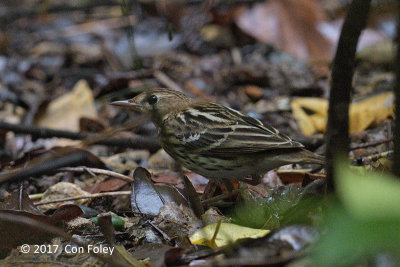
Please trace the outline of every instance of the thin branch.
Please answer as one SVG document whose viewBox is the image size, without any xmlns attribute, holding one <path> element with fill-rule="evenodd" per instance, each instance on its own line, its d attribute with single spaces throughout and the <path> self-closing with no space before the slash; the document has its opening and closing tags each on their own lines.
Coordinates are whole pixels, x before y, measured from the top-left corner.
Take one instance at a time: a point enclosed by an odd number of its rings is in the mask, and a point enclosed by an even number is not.
<svg viewBox="0 0 400 267">
<path fill-rule="evenodd" d="M 329 192 L 334 192 L 334 167 L 335 161 L 338 156 L 343 156 L 348 157 L 349 147 L 349 106 L 351 97 L 352 85 L 352 81 L 355 65 L 355 56 L 358 40 L 362 30 L 365 28 L 369 12 L 371 0 L 353 0 L 350 6 L 342 28 L 335 57 L 333 62 L 331 88 L 330 93 L 326 139 L 327 148 L 326 153 L 327 188 Z"/>
<path fill-rule="evenodd" d="M 395 139 L 392 137 L 389 138 L 375 141 L 361 144 L 356 145 L 352 145 L 350 149 L 351 150 L 361 149 L 379 145 L 392 142 Z"/>
<path fill-rule="evenodd" d="M 88 160 L 88 153 L 82 151 L 69 154 L 62 157 L 51 160 L 22 170 L 18 169 L 14 171 L 7 172 L 0 175 L 0 184 L 10 180 L 21 180 L 33 176 L 38 176 L 40 175 L 54 173 L 55 170 L 62 167 L 74 165 L 81 165 L 85 164 Z"/>
<path fill-rule="evenodd" d="M 166 241 L 170 242 L 172 239 L 163 231 L 154 224 L 149 220 L 145 221 L 150 224 L 155 230 L 161 234 Z"/>
<path fill-rule="evenodd" d="M 119 173 L 107 170 L 95 168 L 81 167 L 67 167 L 58 169 L 59 171 L 76 172 L 84 172 L 88 171 L 93 173 L 96 174 L 102 174 L 106 175 L 123 180 L 129 182 L 133 182 L 134 180 L 133 178 Z"/>
<path fill-rule="evenodd" d="M 155 70 L 157 71 L 154 71 L 154 77 L 163 85 L 171 89 L 182 92 L 184 91 L 180 85 L 179 85 L 174 81 L 166 74 L 163 72 L 159 70 Z"/>
<path fill-rule="evenodd" d="M 71 201 L 90 198 L 95 198 L 107 196 L 116 196 L 131 195 L 131 191 L 116 191 L 114 192 L 105 192 L 92 194 L 88 195 L 73 197 L 66 198 L 54 200 L 52 200 L 44 202 L 39 202 L 33 204 L 37 206 L 51 204 L 55 203 Z"/>
</svg>

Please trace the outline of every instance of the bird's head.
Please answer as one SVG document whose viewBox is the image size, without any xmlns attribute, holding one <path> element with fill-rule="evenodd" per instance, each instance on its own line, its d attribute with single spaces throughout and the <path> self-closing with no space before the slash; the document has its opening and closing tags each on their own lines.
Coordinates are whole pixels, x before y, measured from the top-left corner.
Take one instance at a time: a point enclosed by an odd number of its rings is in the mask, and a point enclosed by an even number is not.
<svg viewBox="0 0 400 267">
<path fill-rule="evenodd" d="M 166 89 L 153 89 L 141 93 L 132 99 L 120 101 L 116 101 L 111 103 L 113 105 L 127 107 L 131 109 L 139 112 L 143 114 L 151 120 L 156 126 L 160 126 L 161 123 L 165 117 L 171 113 L 179 110 L 185 107 L 190 104 L 193 100 L 182 93 L 177 91 Z"/>
</svg>

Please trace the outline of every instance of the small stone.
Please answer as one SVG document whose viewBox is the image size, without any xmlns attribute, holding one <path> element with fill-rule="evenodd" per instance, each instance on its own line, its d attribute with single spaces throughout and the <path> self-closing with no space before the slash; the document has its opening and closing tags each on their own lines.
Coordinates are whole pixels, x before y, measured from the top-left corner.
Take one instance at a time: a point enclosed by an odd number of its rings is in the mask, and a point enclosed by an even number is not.
<svg viewBox="0 0 400 267">
<path fill-rule="evenodd" d="M 67 231 L 70 232 L 77 234 L 80 234 L 84 232 L 86 233 L 89 232 L 94 232 L 96 227 L 93 221 L 92 220 L 80 217 L 78 217 L 68 222 L 67 223 Z"/>
</svg>

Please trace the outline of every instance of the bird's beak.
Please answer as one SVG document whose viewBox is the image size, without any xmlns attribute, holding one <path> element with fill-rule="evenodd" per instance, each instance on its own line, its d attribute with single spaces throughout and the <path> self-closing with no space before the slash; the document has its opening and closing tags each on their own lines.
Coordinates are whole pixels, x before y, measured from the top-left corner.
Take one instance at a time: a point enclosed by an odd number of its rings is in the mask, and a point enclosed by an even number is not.
<svg viewBox="0 0 400 267">
<path fill-rule="evenodd" d="M 109 104 L 122 107 L 126 107 L 132 109 L 136 111 L 141 111 L 142 109 L 142 105 L 138 103 L 134 102 L 131 100 L 125 100 L 121 101 L 115 101 Z"/>
</svg>

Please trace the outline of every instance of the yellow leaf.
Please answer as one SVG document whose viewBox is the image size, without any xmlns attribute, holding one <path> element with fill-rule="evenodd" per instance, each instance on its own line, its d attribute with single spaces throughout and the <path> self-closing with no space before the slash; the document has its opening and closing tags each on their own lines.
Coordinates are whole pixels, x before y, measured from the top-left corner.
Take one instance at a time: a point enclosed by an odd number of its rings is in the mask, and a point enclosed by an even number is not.
<svg viewBox="0 0 400 267">
<path fill-rule="evenodd" d="M 364 130 L 373 125 L 390 116 L 393 116 L 393 101 L 394 97 L 392 92 L 387 92 L 366 99 L 361 101 L 350 104 L 349 113 L 350 133 L 353 133 Z M 316 98 L 306 97 L 304 98 L 298 98 L 292 101 L 291 104 L 293 115 L 297 122 L 300 129 L 305 136 L 309 136 L 318 131 L 321 132 L 326 132 L 326 127 L 327 117 L 328 101 L 321 98 Z M 304 109 L 311 111 L 312 114 L 308 114 Z"/>
<path fill-rule="evenodd" d="M 75 131 L 79 131 L 79 119 L 82 117 L 97 118 L 97 112 L 94 103 L 94 98 L 88 84 L 85 80 L 80 80 L 69 93 L 63 95 L 53 100 L 47 107 L 43 115 L 37 118 L 37 125 L 43 127 Z"/>
<path fill-rule="evenodd" d="M 305 136 L 309 136 L 313 134 L 318 130 L 321 130 L 321 125 L 326 125 L 327 109 L 328 104 L 327 100 L 320 98 L 304 97 L 306 98 L 298 98 L 292 101 L 291 104 L 292 111 L 300 129 Z M 316 114 L 308 115 L 303 109 L 308 109 Z"/>
<path fill-rule="evenodd" d="M 240 239 L 247 238 L 260 238 L 264 236 L 270 232 L 270 230 L 260 229 L 255 229 L 237 225 L 229 223 L 221 223 L 220 227 L 217 234 L 214 243 L 212 240 L 213 237 L 217 228 L 218 223 L 214 223 L 206 226 L 195 233 L 190 237 L 191 244 L 201 245 L 211 247 L 219 247 L 227 245 L 236 241 Z"/>
<path fill-rule="evenodd" d="M 319 114 L 314 114 L 310 116 L 310 117 L 313 123 L 315 128 L 320 132 L 325 132 L 326 130 L 326 123 L 327 117 Z"/>
<path fill-rule="evenodd" d="M 353 133 L 364 130 L 373 124 L 378 122 L 388 117 L 393 115 L 393 103 L 394 97 L 392 92 L 387 92 L 366 99 L 355 103 L 351 104 L 350 109 L 350 133 Z"/>
</svg>

